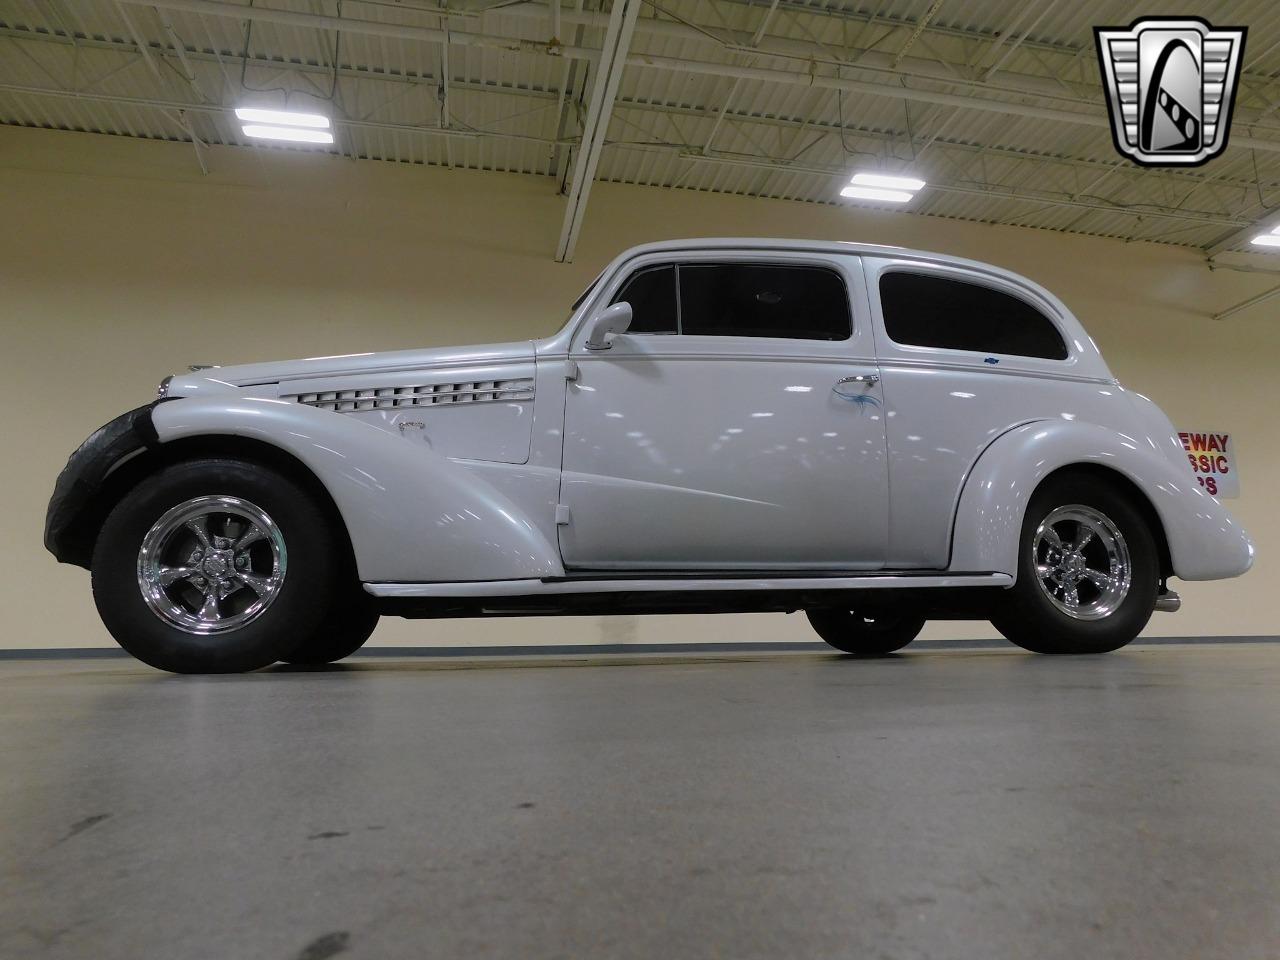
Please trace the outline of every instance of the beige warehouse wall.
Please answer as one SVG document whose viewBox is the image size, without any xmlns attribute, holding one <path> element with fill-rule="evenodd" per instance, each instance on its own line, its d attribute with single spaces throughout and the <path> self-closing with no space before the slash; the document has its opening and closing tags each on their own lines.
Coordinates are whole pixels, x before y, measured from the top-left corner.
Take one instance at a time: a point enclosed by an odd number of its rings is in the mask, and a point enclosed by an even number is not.
<svg viewBox="0 0 1280 960">
<path fill-rule="evenodd" d="M 1280 585 L 1280 518 L 1271 496 L 1280 472 L 1275 364 L 1280 352 L 1280 299 L 1215 324 L 1208 315 L 1280 282 L 1280 277 L 1208 269 L 1193 251 L 860 210 L 603 184 L 596 185 L 574 265 L 551 262 L 564 206 L 549 179 L 353 161 L 312 154 L 215 148 L 203 177 L 187 145 L 0 127 L 0 383 L 5 505 L 0 518 L 0 647 L 109 645 L 94 611 L 84 570 L 55 564 L 40 545 L 44 509 L 55 475 L 74 446 L 105 419 L 149 399 L 159 378 L 192 362 L 229 362 L 540 336 L 557 328 L 570 301 L 608 259 L 634 242 L 693 235 L 767 235 L 848 239 L 928 248 L 987 260 L 1023 273 L 1055 290 L 1085 322 L 1123 382 L 1155 397 L 1178 424 L 1233 432 L 1239 445 L 1245 495 L 1231 506 L 1260 543 L 1255 571 L 1238 581 L 1183 585 L 1184 612 L 1155 618 L 1149 634 L 1276 634 L 1272 600 Z M 516 632 L 487 622 L 383 622 L 374 643 L 541 643 L 814 638 L 801 617 L 763 616 L 529 620 Z M 986 625 L 932 625 L 932 636 L 988 635 Z"/>
</svg>

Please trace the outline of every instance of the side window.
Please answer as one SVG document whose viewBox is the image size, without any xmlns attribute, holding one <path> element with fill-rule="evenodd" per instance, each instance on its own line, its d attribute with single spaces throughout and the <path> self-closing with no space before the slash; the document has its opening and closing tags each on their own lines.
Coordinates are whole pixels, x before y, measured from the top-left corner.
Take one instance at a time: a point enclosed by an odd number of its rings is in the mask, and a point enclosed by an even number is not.
<svg viewBox="0 0 1280 960">
<path fill-rule="evenodd" d="M 685 335 L 712 335 L 843 341 L 852 334 L 848 296 L 842 278 L 832 270 L 819 267 L 770 264 L 732 263 L 728 264 L 683 264 L 679 266 L 680 330 Z"/>
<path fill-rule="evenodd" d="M 633 318 L 628 333 L 655 333 L 676 334 L 678 330 L 675 266 L 669 264 L 643 268 L 631 275 L 610 303 L 628 302 L 633 310 Z"/>
<path fill-rule="evenodd" d="M 911 272 L 893 271 L 882 275 L 878 284 L 887 335 L 898 344 L 1058 360 L 1067 359 L 1068 352 L 1063 338 L 1052 322 L 1033 306 L 1018 297 L 974 283 Z"/>
</svg>

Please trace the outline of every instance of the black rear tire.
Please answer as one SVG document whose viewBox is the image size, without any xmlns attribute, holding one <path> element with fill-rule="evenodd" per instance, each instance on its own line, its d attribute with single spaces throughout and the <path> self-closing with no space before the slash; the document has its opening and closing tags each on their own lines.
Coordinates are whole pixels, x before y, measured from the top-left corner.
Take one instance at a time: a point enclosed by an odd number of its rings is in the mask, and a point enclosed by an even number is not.
<svg viewBox="0 0 1280 960">
<path fill-rule="evenodd" d="M 805 611 L 811 624 L 824 641 L 842 652 L 865 657 L 884 656 L 903 648 L 916 638 L 926 622 L 924 618 L 900 611 L 877 611 L 872 615 L 844 609 L 820 608 Z"/>
<path fill-rule="evenodd" d="M 1015 586 L 1008 590 L 991 622 L 1007 639 L 1029 651 L 1046 654 L 1090 654 L 1110 652 L 1124 646 L 1138 636 L 1152 615 L 1160 581 L 1160 563 L 1155 538 L 1141 509 L 1128 493 L 1100 477 L 1076 474 L 1049 479 L 1030 499 L 1021 533 L 1019 563 Z M 1057 510 L 1079 505 L 1100 514 L 1117 529 L 1129 558 L 1130 582 L 1124 597 L 1110 611 L 1093 619 L 1078 619 L 1063 611 L 1050 597 L 1037 571 L 1036 543 L 1039 526 Z"/>
<path fill-rule="evenodd" d="M 347 591 L 338 602 L 319 632 L 306 643 L 280 659 L 288 664 L 317 666 L 337 662 L 356 653 L 370 637 L 379 622 L 379 614 L 373 599 L 361 589 L 357 588 L 357 592 Z"/>
<path fill-rule="evenodd" d="M 105 626 L 125 650 L 150 666 L 177 673 L 224 673 L 250 671 L 272 664 L 321 633 L 328 607 L 315 598 L 337 595 L 346 584 L 342 582 L 347 546 L 326 511 L 304 488 L 282 473 L 261 465 L 223 458 L 207 458 L 170 465 L 142 481 L 115 506 L 104 523 L 96 543 L 91 566 L 94 599 Z M 288 557 L 278 588 L 260 614 L 242 625 L 212 633 L 177 625 L 145 598 L 140 573 L 144 540 L 176 506 L 202 498 L 232 498 L 257 506 L 274 523 Z"/>
</svg>

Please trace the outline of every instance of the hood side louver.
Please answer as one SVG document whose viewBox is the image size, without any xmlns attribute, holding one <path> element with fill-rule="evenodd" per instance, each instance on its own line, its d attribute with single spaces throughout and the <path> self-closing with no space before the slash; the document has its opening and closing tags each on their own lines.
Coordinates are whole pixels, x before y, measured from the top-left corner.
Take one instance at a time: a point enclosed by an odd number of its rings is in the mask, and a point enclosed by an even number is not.
<svg viewBox="0 0 1280 960">
<path fill-rule="evenodd" d="M 405 407 L 448 405 L 462 403 L 528 401 L 534 398 L 534 385 L 532 377 L 514 379 L 370 388 L 281 395 L 281 399 L 291 400 L 321 409 L 337 412 L 348 412 Z"/>
</svg>

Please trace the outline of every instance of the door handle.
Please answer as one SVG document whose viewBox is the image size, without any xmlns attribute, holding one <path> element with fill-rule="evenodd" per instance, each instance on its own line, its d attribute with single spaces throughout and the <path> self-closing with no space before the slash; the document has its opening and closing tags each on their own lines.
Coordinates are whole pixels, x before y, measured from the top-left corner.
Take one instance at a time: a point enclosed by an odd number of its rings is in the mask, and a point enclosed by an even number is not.
<svg viewBox="0 0 1280 960">
<path fill-rule="evenodd" d="M 854 383 L 868 386 L 879 382 L 881 378 L 878 374 L 861 374 L 841 378 L 832 388 L 833 392 L 842 397 L 848 397 L 851 395 L 844 392 L 841 388 L 846 384 Z"/>
</svg>

